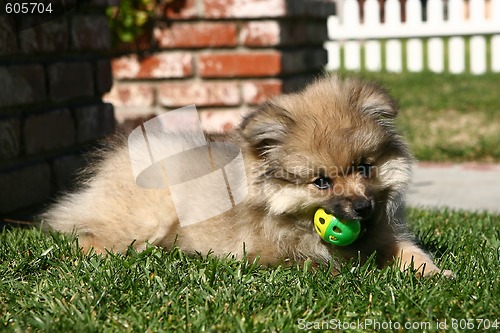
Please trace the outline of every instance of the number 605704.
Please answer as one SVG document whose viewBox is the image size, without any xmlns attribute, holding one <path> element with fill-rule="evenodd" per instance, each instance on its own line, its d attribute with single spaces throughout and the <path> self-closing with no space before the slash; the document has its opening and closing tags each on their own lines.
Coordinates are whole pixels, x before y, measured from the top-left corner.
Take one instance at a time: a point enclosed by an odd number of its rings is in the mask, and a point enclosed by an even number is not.
<svg viewBox="0 0 500 333">
<path fill-rule="evenodd" d="M 52 8 L 51 3 L 46 4 L 42 2 L 16 2 L 12 3 L 8 2 L 5 6 L 5 14 L 37 14 L 52 13 L 53 9 Z"/>
</svg>

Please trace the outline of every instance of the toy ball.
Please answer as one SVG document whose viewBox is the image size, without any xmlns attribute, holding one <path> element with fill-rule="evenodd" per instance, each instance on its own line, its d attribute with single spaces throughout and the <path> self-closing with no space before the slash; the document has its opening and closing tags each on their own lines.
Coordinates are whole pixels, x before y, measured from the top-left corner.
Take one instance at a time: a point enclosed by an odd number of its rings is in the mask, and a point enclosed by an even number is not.
<svg viewBox="0 0 500 333">
<path fill-rule="evenodd" d="M 322 239 L 327 242 L 339 246 L 345 246 L 351 244 L 356 240 L 360 233 L 361 228 L 359 220 L 345 221 L 341 221 L 331 214 L 326 213 L 321 207 L 316 212 L 314 218 L 314 223 L 315 229 Z"/>
</svg>

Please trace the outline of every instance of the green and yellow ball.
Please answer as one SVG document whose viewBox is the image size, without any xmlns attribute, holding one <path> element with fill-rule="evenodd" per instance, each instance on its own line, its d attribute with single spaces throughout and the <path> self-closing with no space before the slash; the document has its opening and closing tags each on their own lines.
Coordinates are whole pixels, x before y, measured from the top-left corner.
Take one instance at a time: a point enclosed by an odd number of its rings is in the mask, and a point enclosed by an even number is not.
<svg viewBox="0 0 500 333">
<path fill-rule="evenodd" d="M 328 243 L 339 246 L 344 246 L 352 244 L 359 236 L 361 229 L 360 220 L 344 221 L 337 219 L 334 215 L 326 213 L 324 209 L 320 208 L 316 211 L 314 218 L 314 223 L 315 229 L 322 239 Z"/>
</svg>

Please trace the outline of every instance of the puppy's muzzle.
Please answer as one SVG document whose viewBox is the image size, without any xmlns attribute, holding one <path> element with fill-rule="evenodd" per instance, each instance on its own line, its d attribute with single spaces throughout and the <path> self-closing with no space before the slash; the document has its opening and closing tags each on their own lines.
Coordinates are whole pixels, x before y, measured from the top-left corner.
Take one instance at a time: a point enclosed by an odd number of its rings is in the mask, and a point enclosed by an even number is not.
<svg viewBox="0 0 500 333">
<path fill-rule="evenodd" d="M 357 199 L 353 201 L 352 202 L 352 208 L 357 215 L 363 219 L 367 218 L 372 212 L 373 208 L 372 202 L 369 199 L 365 198 L 360 198 L 362 199 Z"/>
<path fill-rule="evenodd" d="M 330 202 L 325 209 L 326 212 L 335 216 L 340 219 L 347 220 L 360 220 L 369 218 L 373 211 L 374 207 L 373 201 L 368 198 L 364 197 L 356 197 L 352 198 L 347 198 L 337 199 Z"/>
</svg>

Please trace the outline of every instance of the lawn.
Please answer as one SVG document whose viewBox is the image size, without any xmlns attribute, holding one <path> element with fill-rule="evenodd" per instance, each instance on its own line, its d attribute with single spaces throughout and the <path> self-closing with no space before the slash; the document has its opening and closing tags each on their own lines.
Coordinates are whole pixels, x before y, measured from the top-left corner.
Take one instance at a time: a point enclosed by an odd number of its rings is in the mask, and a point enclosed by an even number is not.
<svg viewBox="0 0 500 333">
<path fill-rule="evenodd" d="M 476 76 L 469 74 L 437 74 L 429 72 L 415 73 L 402 73 L 398 74 L 384 72 L 376 73 L 364 72 L 358 73 L 340 72 L 345 75 L 356 75 L 379 82 L 390 91 L 393 96 L 398 100 L 401 111 L 397 124 L 408 141 L 417 159 L 428 161 L 473 161 L 496 162 L 500 161 L 500 106 L 499 95 L 500 73 Z"/>
<path fill-rule="evenodd" d="M 201 332 L 288 332 L 324 329 L 355 332 L 404 331 L 407 324 L 414 332 L 475 331 L 497 331 L 500 327 L 500 275 L 497 270 L 500 259 L 500 215 L 445 211 L 428 211 L 412 209 L 409 213 L 411 225 L 425 248 L 434 255 L 439 266 L 454 271 L 457 277 L 450 280 L 439 276 L 421 279 L 408 272 L 399 272 L 394 266 L 376 270 L 373 261 L 361 266 L 354 261 L 343 266 L 339 276 L 329 275 L 327 266 L 314 271 L 304 267 L 284 267 L 264 268 L 255 263 L 202 255 L 190 257 L 177 250 L 165 251 L 152 247 L 141 253 L 101 256 L 79 252 L 73 238 L 60 235 L 47 235 L 36 229 L 13 229 L 0 232 L 0 331 L 13 332 L 37 331 L 56 332 L 174 332 L 178 331 Z M 397 74 L 364 72 L 358 75 L 381 82 L 399 101 L 402 110 L 398 122 L 418 160 L 447 161 L 500 161 L 500 103 L 498 97 L 499 73 L 480 76 L 421 73 Z"/>
<path fill-rule="evenodd" d="M 71 238 L 43 234 L 37 229 L 11 229 L 0 234 L 0 331 L 14 332 L 35 331 L 60 332 L 66 331 L 85 332 L 107 331 L 120 332 L 228 331 L 241 332 L 289 332 L 321 326 L 332 330 L 349 325 L 352 331 L 372 332 L 411 325 L 414 331 L 463 331 L 464 327 L 493 330 L 500 320 L 500 276 L 497 271 L 500 258 L 500 216 L 462 212 L 409 210 L 411 225 L 427 249 L 432 252 L 440 266 L 455 271 L 456 277 L 451 280 L 440 277 L 420 279 L 408 272 L 402 273 L 393 267 L 377 270 L 372 262 L 359 267 L 355 262 L 343 266 L 340 276 L 331 277 L 326 266 L 313 272 L 303 267 L 287 267 L 264 268 L 254 263 L 203 256 L 188 257 L 177 250 L 165 251 L 152 247 L 142 253 L 102 256 L 80 253 Z"/>
</svg>

